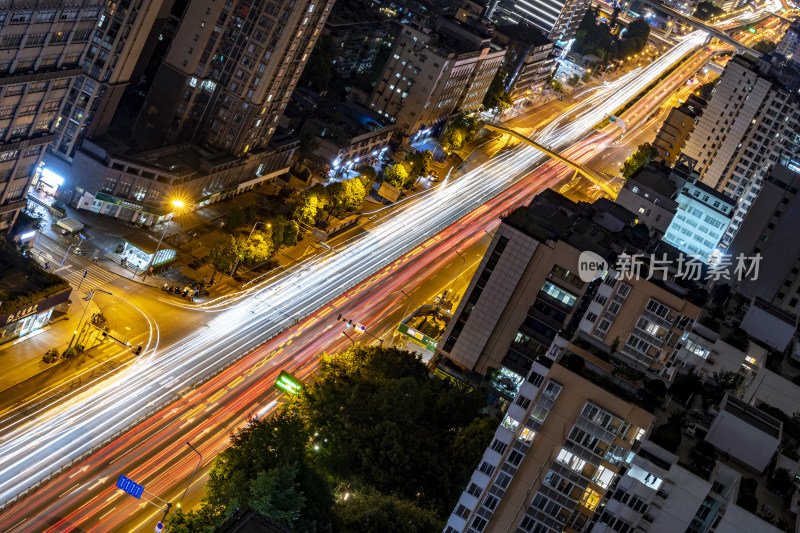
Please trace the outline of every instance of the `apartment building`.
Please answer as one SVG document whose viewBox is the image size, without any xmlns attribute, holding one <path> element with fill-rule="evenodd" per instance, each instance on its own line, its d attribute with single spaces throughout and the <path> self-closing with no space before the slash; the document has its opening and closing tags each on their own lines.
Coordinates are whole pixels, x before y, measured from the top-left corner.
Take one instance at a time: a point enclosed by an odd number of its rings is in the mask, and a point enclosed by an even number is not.
<svg viewBox="0 0 800 533">
<path fill-rule="evenodd" d="M 617 197 L 615 202 L 635 214 L 640 224 L 645 224 L 654 238 L 659 239 L 665 234 L 678 208 L 678 203 L 674 200 L 689 176 L 689 168 L 677 165 L 674 169 L 662 164 L 654 162 L 640 168 L 626 180 Z"/>
<path fill-rule="evenodd" d="M 702 478 L 679 464 L 686 459 L 662 448 L 649 440 L 644 440 L 626 472 L 615 480 L 615 488 L 607 493 L 602 512 L 594 526 L 589 530 L 593 533 L 610 533 L 614 531 L 646 531 L 650 533 L 671 533 L 677 531 L 714 531 L 718 533 L 747 533 L 756 531 L 766 533 L 778 533 L 782 530 L 736 504 L 736 499 L 743 476 L 738 470 L 718 461 L 707 479 Z"/>
<path fill-rule="evenodd" d="M 105 132 L 161 6 L 162 2 L 125 1 L 111 4 L 89 0 L 64 5 L 50 4 L 21 4 L 0 10 L 0 73 L 2 77 L 0 103 L 0 231 L 8 230 L 14 223 L 18 213 L 26 204 L 25 196 L 45 147 L 64 158 L 69 159 L 84 136 Z"/>
<path fill-rule="evenodd" d="M 496 40 L 508 48 L 503 63 L 502 70 L 505 76 L 504 82 L 506 91 L 515 103 L 535 94 L 544 83 L 555 67 L 555 46 L 553 42 L 546 38 L 542 32 L 531 26 L 525 24 L 500 26 L 496 28 Z"/>
<path fill-rule="evenodd" d="M 528 207 L 518 209 L 507 216 L 499 226 L 487 251 L 445 331 L 437 349 L 437 357 L 448 361 L 462 369 L 482 375 L 491 367 L 522 377 L 526 376 L 534 364 L 546 357 L 547 350 L 559 330 L 583 315 L 584 297 L 597 284 L 583 281 L 578 274 L 581 252 L 590 251 L 610 260 L 616 247 L 625 246 L 634 215 L 612 203 L 599 202 L 594 206 L 576 203 L 550 190 L 545 190 L 536 197 Z"/>
<path fill-rule="evenodd" d="M 402 27 L 397 21 L 391 20 L 383 21 L 355 22 L 344 22 L 333 24 L 329 21 L 325 23 L 323 33 L 329 35 L 333 41 L 335 57 L 333 63 L 333 68 L 341 75 L 347 77 L 370 70 L 382 48 L 388 48 Z"/>
<path fill-rule="evenodd" d="M 274 180 L 286 172 L 299 140 L 286 136 L 274 138 L 270 146 L 257 155 L 249 154 L 238 157 L 224 151 L 214 150 L 187 143 L 140 152 L 135 152 L 120 142 L 107 138 L 95 141 L 86 141 L 77 151 L 69 172 L 80 177 L 80 186 L 61 195 L 62 200 L 80 210 L 85 210 L 141 225 L 152 226 L 169 219 L 173 210 L 171 200 L 180 199 L 192 208 L 201 207 L 251 189 L 266 181 Z"/>
<path fill-rule="evenodd" d="M 669 114 L 659 129 L 653 142 L 653 146 L 657 151 L 659 159 L 670 165 L 674 164 L 683 151 L 687 139 L 694 127 L 696 118 L 701 114 L 706 105 L 706 101 L 691 94 L 686 101 L 680 106 L 671 109 Z"/>
<path fill-rule="evenodd" d="M 435 31 L 410 24 L 405 25 L 395 41 L 388 60 L 374 90 L 370 96 L 368 107 L 398 125 L 398 131 L 410 137 L 422 128 L 434 126 L 457 113 L 478 110 L 495 75 L 502 63 L 506 49 L 492 42 L 491 36 L 482 28 L 451 17 L 440 17 L 437 21 Z"/>
<path fill-rule="evenodd" d="M 265 2 L 222 0 L 193 0 L 184 15 L 134 128 L 133 137 L 141 149 L 191 142 L 240 156 L 244 154 L 265 152 L 275 132 L 278 119 L 284 111 L 333 4 L 333 0 L 314 0 Z"/>
<path fill-rule="evenodd" d="M 589 2 L 585 0 L 493 0 L 489 5 L 486 17 L 500 25 L 505 24 L 528 24 L 536 28 L 544 34 L 546 38 L 555 43 L 558 47 L 568 49 L 587 10 Z"/>
<path fill-rule="evenodd" d="M 775 52 L 785 57 L 787 61 L 800 62 L 800 24 L 795 23 L 787 29 L 783 36 L 778 43 Z"/>
<path fill-rule="evenodd" d="M 647 273 L 641 270 L 631 261 L 628 269 L 617 272 L 610 272 L 599 286 L 580 321 L 578 328 L 592 338 L 609 347 L 628 365 L 644 371 L 665 373 L 681 346 L 681 339 L 700 313 L 700 308 L 689 301 L 690 291 L 675 284 L 658 272 Z M 650 274 L 654 276 L 652 280 L 648 278 Z"/>
<path fill-rule="evenodd" d="M 701 182 L 736 201 L 736 208 L 731 223 L 721 239 L 721 247 L 726 249 L 733 240 L 747 212 L 754 202 L 771 167 L 779 163 L 788 166 L 789 158 L 797 159 L 800 148 L 800 98 L 787 87 L 787 82 L 774 70 L 769 62 L 763 59 L 753 62 L 741 56 L 734 56 L 728 63 L 708 103 L 686 144 L 684 155 L 696 160 Z"/>
<path fill-rule="evenodd" d="M 704 263 L 710 262 L 713 257 L 719 255 L 718 247 L 730 225 L 737 208 L 735 199 L 706 185 L 692 177 L 685 183 L 675 199 L 678 209 L 663 237 L 663 241 Z"/>
<path fill-rule="evenodd" d="M 758 262 L 758 277 L 748 277 L 737 284 L 739 290 L 749 297 L 758 296 L 785 311 L 800 315 L 800 243 L 796 237 L 800 216 L 800 163 L 792 162 L 790 167 L 779 165 L 772 167 L 752 208 L 748 212 L 728 251 L 728 255 L 734 260 L 741 255 L 749 258 L 762 257 Z"/>
<path fill-rule="evenodd" d="M 515 531 L 529 533 L 546 533 L 566 531 L 587 531 L 592 517 L 613 481 L 634 456 L 633 449 L 643 437 L 653 421 L 653 414 L 637 405 L 636 394 L 620 386 L 613 394 L 599 383 L 611 373 L 606 369 L 595 365 L 592 356 L 559 338 L 547 355 L 548 362 L 531 370 L 509 408 L 448 520 L 445 531 L 470 533 Z M 570 369 L 578 359 L 586 364 L 579 369 Z M 635 391 L 635 385 L 628 383 L 630 390 Z"/>
</svg>

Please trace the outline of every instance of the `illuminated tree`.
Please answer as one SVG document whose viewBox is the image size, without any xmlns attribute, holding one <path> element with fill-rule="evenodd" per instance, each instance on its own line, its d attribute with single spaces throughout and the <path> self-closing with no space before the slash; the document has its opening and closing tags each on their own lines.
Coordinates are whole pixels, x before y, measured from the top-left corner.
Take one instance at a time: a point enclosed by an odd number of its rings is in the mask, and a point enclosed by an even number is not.
<svg viewBox="0 0 800 533">
<path fill-rule="evenodd" d="M 307 194 L 301 198 L 301 202 L 296 206 L 293 214 L 293 218 L 298 221 L 312 226 L 316 221 L 317 213 L 321 206 L 317 195 Z"/>
<path fill-rule="evenodd" d="M 644 143 L 639 145 L 636 151 L 626 159 L 623 165 L 622 174 L 624 178 L 628 178 L 637 170 L 641 167 L 646 165 L 654 158 L 658 155 L 657 150 L 649 143 Z"/>
<path fill-rule="evenodd" d="M 398 188 L 402 188 L 405 184 L 409 177 L 409 172 L 403 163 L 396 163 L 384 169 L 384 181 Z"/>
<path fill-rule="evenodd" d="M 454 127 L 451 125 L 439 139 L 440 144 L 446 152 L 454 152 L 462 148 L 465 141 L 465 137 L 464 133 L 460 128 Z"/>
</svg>

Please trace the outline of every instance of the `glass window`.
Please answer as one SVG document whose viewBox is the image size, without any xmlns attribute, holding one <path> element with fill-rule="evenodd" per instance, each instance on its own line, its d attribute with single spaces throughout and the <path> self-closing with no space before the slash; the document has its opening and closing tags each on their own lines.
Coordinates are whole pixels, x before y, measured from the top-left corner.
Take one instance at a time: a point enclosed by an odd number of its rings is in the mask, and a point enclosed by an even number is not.
<svg viewBox="0 0 800 533">
<path fill-rule="evenodd" d="M 515 419 L 508 415 L 507 414 L 501 425 L 511 431 L 515 431 L 519 426 L 519 421 Z"/>
<path fill-rule="evenodd" d="M 543 286 L 542 291 L 559 301 L 570 307 L 573 306 L 577 299 L 576 296 L 564 290 L 550 282 L 546 281 Z"/>
</svg>

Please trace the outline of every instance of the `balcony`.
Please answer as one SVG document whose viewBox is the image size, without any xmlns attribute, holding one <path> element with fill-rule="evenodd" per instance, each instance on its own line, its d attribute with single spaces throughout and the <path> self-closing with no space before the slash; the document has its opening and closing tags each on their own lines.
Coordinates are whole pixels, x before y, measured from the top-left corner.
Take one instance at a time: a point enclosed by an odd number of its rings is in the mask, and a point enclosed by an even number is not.
<svg viewBox="0 0 800 533">
<path fill-rule="evenodd" d="M 28 70 L 23 72 L 5 73 L 0 76 L 0 87 L 14 84 L 35 82 L 74 77 L 80 74 L 83 70 L 78 66 L 71 67 L 65 66 L 60 67 L 51 67 L 34 71 Z"/>
<path fill-rule="evenodd" d="M 27 206 L 27 198 L 23 198 L 18 200 L 14 200 L 9 203 L 4 205 L 0 205 L 0 214 L 6 213 L 23 209 Z"/>
</svg>

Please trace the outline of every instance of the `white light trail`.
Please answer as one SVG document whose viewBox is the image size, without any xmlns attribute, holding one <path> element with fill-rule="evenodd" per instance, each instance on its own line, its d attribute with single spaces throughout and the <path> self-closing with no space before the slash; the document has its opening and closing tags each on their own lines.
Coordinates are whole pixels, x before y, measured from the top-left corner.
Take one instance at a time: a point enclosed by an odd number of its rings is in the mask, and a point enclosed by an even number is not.
<svg viewBox="0 0 800 533">
<path fill-rule="evenodd" d="M 354 239 L 339 253 L 328 252 L 288 269 L 283 276 L 255 288 L 229 308 L 210 317 L 207 327 L 201 327 L 180 342 L 142 359 L 128 369 L 70 397 L 58 405 L 48 409 L 24 426 L 11 429 L 0 436 L 0 502 L 6 502 L 94 447 L 106 441 L 163 402 L 176 397 L 177 392 L 194 385 L 242 353 L 258 346 L 302 317 L 306 316 L 482 205 L 525 176 L 546 158 L 537 149 L 524 145 L 497 156 L 455 180 L 449 179 L 428 193 L 411 197 L 402 208 L 379 214 L 368 232 Z M 555 121 L 536 137 L 537 142 L 557 150 L 579 141 L 599 122 L 649 85 L 677 60 L 705 42 L 706 34 L 696 31 L 647 67 L 632 72 L 594 92 L 565 117 Z"/>
</svg>

